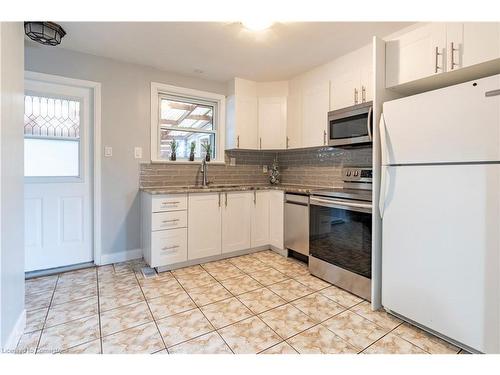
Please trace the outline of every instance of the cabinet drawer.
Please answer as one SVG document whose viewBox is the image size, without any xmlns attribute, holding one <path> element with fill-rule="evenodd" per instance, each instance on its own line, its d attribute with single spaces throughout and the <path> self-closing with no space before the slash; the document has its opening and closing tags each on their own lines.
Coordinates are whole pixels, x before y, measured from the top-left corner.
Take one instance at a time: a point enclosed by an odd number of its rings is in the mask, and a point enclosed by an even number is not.
<svg viewBox="0 0 500 375">
<path fill-rule="evenodd" d="M 187 194 L 176 194 L 174 195 L 160 195 L 152 197 L 152 212 L 174 211 L 183 210 L 187 209 Z"/>
<path fill-rule="evenodd" d="M 152 231 L 177 228 L 182 228 L 187 227 L 187 211 L 183 211 L 161 212 L 152 213 Z"/>
<path fill-rule="evenodd" d="M 182 228 L 178 229 L 166 230 L 152 232 L 151 255 L 151 267 L 158 267 L 185 261 L 187 260 L 187 228 Z"/>
</svg>

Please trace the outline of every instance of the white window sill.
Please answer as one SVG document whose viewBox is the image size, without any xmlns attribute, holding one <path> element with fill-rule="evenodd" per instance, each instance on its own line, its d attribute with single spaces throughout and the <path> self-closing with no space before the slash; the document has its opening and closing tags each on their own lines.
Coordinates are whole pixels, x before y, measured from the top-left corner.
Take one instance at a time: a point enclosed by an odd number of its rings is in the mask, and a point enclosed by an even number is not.
<svg viewBox="0 0 500 375">
<path fill-rule="evenodd" d="M 162 164 L 183 165 L 188 165 L 193 164 L 198 165 L 202 164 L 202 160 L 189 161 L 183 160 L 172 161 L 168 160 L 151 160 L 151 164 Z M 212 160 L 208 162 L 207 163 L 207 164 L 212 165 L 224 165 L 227 164 L 223 161 L 218 160 L 212 161 Z"/>
</svg>

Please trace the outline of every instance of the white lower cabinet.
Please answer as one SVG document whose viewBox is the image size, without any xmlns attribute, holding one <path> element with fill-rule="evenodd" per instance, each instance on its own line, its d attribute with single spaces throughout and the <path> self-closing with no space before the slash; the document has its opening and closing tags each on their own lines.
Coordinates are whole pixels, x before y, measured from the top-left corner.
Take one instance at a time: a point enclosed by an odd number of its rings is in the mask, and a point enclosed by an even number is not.
<svg viewBox="0 0 500 375">
<path fill-rule="evenodd" d="M 227 253 L 251 248 L 251 216 L 252 200 L 253 192 L 244 192 L 228 192 L 224 194 L 222 213 L 222 253 Z"/>
<path fill-rule="evenodd" d="M 151 246 L 152 250 L 151 257 L 151 266 L 160 266 L 166 264 L 173 264 L 185 261 L 187 260 L 187 228 L 179 228 L 181 229 L 164 230 L 152 232 Z"/>
<path fill-rule="evenodd" d="M 221 255 L 221 231 L 222 193 L 198 193 L 189 195 L 188 244 L 188 260 L 218 255 Z"/>
<path fill-rule="evenodd" d="M 269 191 L 269 213 L 270 211 L 269 220 L 269 244 L 278 249 L 284 249 L 284 192 L 279 190 L 275 190 L 273 191 Z"/>
<path fill-rule="evenodd" d="M 269 220 L 270 216 L 270 191 L 253 191 L 253 200 L 251 220 L 251 248 L 267 245 L 269 244 L 270 232 Z"/>
</svg>

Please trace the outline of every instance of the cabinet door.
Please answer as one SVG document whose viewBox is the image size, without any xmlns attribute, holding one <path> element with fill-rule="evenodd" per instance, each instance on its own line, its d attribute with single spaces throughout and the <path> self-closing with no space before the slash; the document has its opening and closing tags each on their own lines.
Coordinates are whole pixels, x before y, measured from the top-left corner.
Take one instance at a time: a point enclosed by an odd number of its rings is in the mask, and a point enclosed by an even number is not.
<svg viewBox="0 0 500 375">
<path fill-rule="evenodd" d="M 446 67 L 446 71 L 450 71 L 458 69 L 463 67 L 463 54 L 464 48 L 463 39 L 464 23 L 454 22 L 452 23 L 446 23 L 446 60 L 447 62 Z"/>
<path fill-rule="evenodd" d="M 298 148 L 302 146 L 302 111 L 301 96 L 299 93 L 288 96 L 287 101 L 287 126 L 286 143 L 285 148 Z"/>
<path fill-rule="evenodd" d="M 256 97 L 244 96 L 236 96 L 236 130 L 235 134 L 236 140 L 236 148 L 247 149 L 258 149 L 258 103 Z"/>
<path fill-rule="evenodd" d="M 279 249 L 284 249 L 284 195 L 283 191 L 271 191 L 269 196 L 270 198 L 270 220 L 269 224 L 270 230 L 270 244 L 275 247 Z"/>
<path fill-rule="evenodd" d="M 463 24 L 463 66 L 465 67 L 500 58 L 500 23 L 488 22 L 479 22 L 475 23 L 469 22 Z"/>
<path fill-rule="evenodd" d="M 336 76 L 331 83 L 331 89 L 330 108 L 333 110 L 344 108 L 361 103 L 361 98 L 362 96 L 360 84 L 360 72 L 358 68 L 354 68 L 354 69 L 347 71 L 343 74 Z"/>
<path fill-rule="evenodd" d="M 217 193 L 211 193 L 207 194 L 201 193 L 189 194 L 188 223 L 188 259 L 191 260 L 221 254 L 221 215 L 222 197 Z"/>
<path fill-rule="evenodd" d="M 269 245 L 270 241 L 270 195 L 271 191 L 254 191 L 253 196 L 252 216 L 251 233 L 251 246 L 252 248 L 260 246 Z"/>
<path fill-rule="evenodd" d="M 427 77 L 437 73 L 443 73 L 446 69 L 446 60 L 445 56 L 446 38 L 446 25 L 443 23 L 431 23 L 424 26 L 420 27 L 405 34 L 396 40 L 388 41 L 386 45 L 386 87 L 392 87 L 404 83 Z"/>
<path fill-rule="evenodd" d="M 224 193 L 223 202 L 224 206 L 222 212 L 222 253 L 226 253 L 241 250 L 247 249 L 251 247 L 251 213 L 253 192 L 231 192 L 229 193 Z"/>
<path fill-rule="evenodd" d="M 286 149 L 286 98 L 282 97 L 260 97 L 258 100 L 258 122 L 259 144 L 259 148 L 264 149 Z"/>
<path fill-rule="evenodd" d="M 175 229 L 156 231 L 151 234 L 151 258 L 150 267 L 159 267 L 186 261 L 187 259 L 187 228 L 178 228 L 180 229 Z"/>
<path fill-rule="evenodd" d="M 330 83 L 325 81 L 324 83 L 307 88 L 303 91 L 302 98 L 302 147 L 308 147 L 321 146 L 326 144 L 326 134 L 327 118 L 329 109 L 330 101 L 329 89 Z"/>
</svg>

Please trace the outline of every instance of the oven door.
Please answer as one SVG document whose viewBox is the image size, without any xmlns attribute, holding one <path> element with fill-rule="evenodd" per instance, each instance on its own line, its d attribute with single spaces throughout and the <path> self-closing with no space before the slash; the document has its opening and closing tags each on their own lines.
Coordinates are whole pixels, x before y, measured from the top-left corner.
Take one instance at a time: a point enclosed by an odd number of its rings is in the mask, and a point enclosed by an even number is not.
<svg viewBox="0 0 500 375">
<path fill-rule="evenodd" d="M 344 109 L 330 112 L 328 116 L 328 144 L 331 146 L 342 146 L 367 143 L 372 142 L 372 107 L 371 103 L 366 103 L 362 105 L 359 105 Z"/>
<path fill-rule="evenodd" d="M 366 202 L 343 199 L 312 196 L 310 200 L 310 232 L 309 239 L 310 255 L 323 261 L 367 278 L 371 279 L 371 241 L 372 223 L 371 202 Z"/>
</svg>

